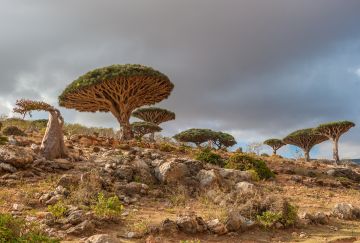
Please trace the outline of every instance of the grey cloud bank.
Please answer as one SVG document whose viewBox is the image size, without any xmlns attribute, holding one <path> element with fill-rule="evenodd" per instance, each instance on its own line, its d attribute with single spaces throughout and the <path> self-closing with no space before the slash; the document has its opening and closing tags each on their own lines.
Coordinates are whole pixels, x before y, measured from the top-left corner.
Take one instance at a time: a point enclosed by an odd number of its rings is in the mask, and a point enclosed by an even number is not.
<svg viewBox="0 0 360 243">
<path fill-rule="evenodd" d="M 113 0 L 99 1 L 89 0 L 39 1 L 1 0 L 0 15 L 0 113 L 8 113 L 17 98 L 43 99 L 56 105 L 58 94 L 73 80 L 85 72 L 94 68 L 115 63 L 140 63 L 151 66 L 167 74 L 175 84 L 173 94 L 160 105 L 176 112 L 177 120 L 164 125 L 165 134 L 171 135 L 180 130 L 192 127 L 206 127 L 234 132 L 241 142 L 260 140 L 271 136 L 282 137 L 294 129 L 312 126 L 325 121 L 348 119 L 360 124 L 358 94 L 360 90 L 360 78 L 357 73 L 360 67 L 360 14 L 360 2 L 355 0 L 344 1 L 340 0 L 273 0 L 269 1 L 253 0 L 231 0 L 217 1 L 213 0 L 181 1 L 161 0 L 117 1 Z M 76 121 L 91 125 L 118 127 L 115 120 L 110 114 L 85 114 L 63 110 L 66 120 L 70 122 Z M 360 145 L 360 128 L 356 127 L 344 136 L 340 148 L 340 155 L 360 158 L 360 152 L 355 151 Z M 326 156 L 326 149 L 320 149 L 320 155 Z"/>
</svg>

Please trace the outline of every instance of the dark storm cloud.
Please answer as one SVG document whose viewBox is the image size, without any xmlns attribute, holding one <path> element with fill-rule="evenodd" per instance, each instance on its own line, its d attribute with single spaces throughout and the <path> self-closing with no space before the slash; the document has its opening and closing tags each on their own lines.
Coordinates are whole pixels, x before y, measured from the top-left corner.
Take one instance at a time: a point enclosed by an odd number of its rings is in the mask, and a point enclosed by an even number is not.
<svg viewBox="0 0 360 243">
<path fill-rule="evenodd" d="M 293 129 L 315 125 L 322 121 L 344 119 L 360 120 L 360 108 L 357 101 L 360 79 L 356 72 L 360 67 L 360 31 L 358 27 L 360 2 L 356 0 L 343 1 L 339 0 L 273 0 L 269 1 L 253 0 L 196 0 L 171 1 L 167 0 L 116 1 L 72 0 L 54 1 L 40 0 L 36 1 L 0 0 L 0 28 L 1 32 L 0 47 L 0 104 L 1 113 L 7 113 L 11 103 L 20 97 L 44 99 L 56 105 L 57 96 L 69 82 L 90 69 L 115 63 L 140 63 L 152 66 L 166 73 L 176 85 L 172 96 L 161 105 L 177 112 L 177 121 L 165 125 L 166 134 L 170 135 L 179 130 L 190 127 L 208 127 L 230 131 L 239 134 L 238 140 L 247 141 L 256 134 L 260 139 L 270 136 L 283 136 Z M 116 126 L 115 119 L 105 114 L 82 114 L 70 111 L 63 111 L 67 120 L 102 126 Z M 354 129 L 353 133 L 346 137 L 348 143 L 360 143 L 358 130 Z"/>
</svg>

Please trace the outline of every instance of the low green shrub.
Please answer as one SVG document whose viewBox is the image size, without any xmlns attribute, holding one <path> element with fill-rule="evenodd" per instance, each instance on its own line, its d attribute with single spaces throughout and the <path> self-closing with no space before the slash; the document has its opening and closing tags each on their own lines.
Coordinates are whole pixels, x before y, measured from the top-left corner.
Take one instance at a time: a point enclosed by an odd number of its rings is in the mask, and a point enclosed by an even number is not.
<svg viewBox="0 0 360 243">
<path fill-rule="evenodd" d="M 251 170 L 247 170 L 251 175 L 252 182 L 253 181 L 260 181 L 260 178 L 258 174 L 254 169 L 249 169 Z"/>
<path fill-rule="evenodd" d="M 220 166 L 223 166 L 224 162 L 221 156 L 211 151 L 211 149 L 207 148 L 202 150 L 198 153 L 197 152 L 195 159 L 203 162 L 212 164 Z"/>
<path fill-rule="evenodd" d="M 92 207 L 93 210 L 96 216 L 109 218 L 116 217 L 120 216 L 124 208 L 119 199 L 117 196 L 109 197 L 107 199 L 103 193 L 99 193 L 98 196 L 96 204 Z"/>
<path fill-rule="evenodd" d="M 56 218 L 61 218 L 65 217 L 66 213 L 68 209 L 66 205 L 61 201 L 60 201 L 53 205 L 49 205 L 48 207 L 48 211 Z"/>
<path fill-rule="evenodd" d="M 296 206 L 292 205 L 287 201 L 284 201 L 280 212 L 275 212 L 270 210 L 268 211 L 263 212 L 262 214 L 257 216 L 257 219 L 260 224 L 267 228 L 271 228 L 271 227 L 275 226 L 276 223 L 281 223 L 284 227 L 288 227 L 293 226 L 295 225 L 298 219 L 298 209 Z"/>
<path fill-rule="evenodd" d="M 2 132 L 4 135 L 9 136 L 13 135 L 16 136 L 26 136 L 26 134 L 21 130 L 17 127 L 15 126 L 9 126 L 5 128 L 4 128 Z"/>
<path fill-rule="evenodd" d="M 0 145 L 4 145 L 8 143 L 8 138 L 4 136 L 1 136 L 0 134 Z"/>
<path fill-rule="evenodd" d="M 264 157 L 269 157 L 269 154 L 265 153 L 262 153 L 261 156 Z"/>
<path fill-rule="evenodd" d="M 272 227 L 278 222 L 281 220 L 282 216 L 280 212 L 278 212 L 266 211 L 261 214 L 263 215 L 258 215 L 257 218 L 258 222 L 262 225 L 267 228 L 271 228 Z"/>
<path fill-rule="evenodd" d="M 40 242 L 45 243 L 59 243 L 59 240 L 50 238 L 45 235 L 34 225 L 26 224 L 24 220 L 18 218 L 14 218 L 11 214 L 0 214 L 0 243 L 36 243 Z"/>
<path fill-rule="evenodd" d="M 240 153 L 234 153 L 226 162 L 226 163 L 225 167 L 230 169 L 247 170 L 255 170 L 258 175 L 261 179 L 269 179 L 274 177 L 275 176 L 273 172 L 267 167 L 266 162 L 262 160 L 249 155 L 244 154 Z"/>
<path fill-rule="evenodd" d="M 159 150 L 163 152 L 172 152 L 176 150 L 177 148 L 174 146 L 168 143 L 161 143 L 159 146 Z"/>
</svg>

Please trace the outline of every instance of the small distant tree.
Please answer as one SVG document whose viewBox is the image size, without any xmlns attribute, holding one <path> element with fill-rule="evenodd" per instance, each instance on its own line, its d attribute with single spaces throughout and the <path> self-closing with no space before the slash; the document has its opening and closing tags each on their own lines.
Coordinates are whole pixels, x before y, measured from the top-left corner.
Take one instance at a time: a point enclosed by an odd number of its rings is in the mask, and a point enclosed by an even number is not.
<svg viewBox="0 0 360 243">
<path fill-rule="evenodd" d="M 132 112 L 132 116 L 142 120 L 146 122 L 149 122 L 158 125 L 162 123 L 167 121 L 174 120 L 175 118 L 175 113 L 168 110 L 156 107 L 147 107 L 145 108 L 140 108 Z M 152 132 L 150 136 L 150 140 L 154 142 L 154 134 L 156 133 Z"/>
<path fill-rule="evenodd" d="M 355 126 L 356 125 L 352 122 L 348 121 L 339 121 L 335 122 L 332 122 L 319 125 L 315 130 L 316 133 L 325 136 L 333 142 L 333 158 L 337 164 L 340 161 L 338 151 L 338 143 L 340 138 L 342 134 L 346 133 L 349 129 Z"/>
<path fill-rule="evenodd" d="M 202 143 L 208 142 L 209 140 L 213 140 L 214 136 L 214 131 L 213 131 L 210 129 L 198 129 L 192 128 L 179 133 L 174 136 L 174 139 L 180 142 L 188 142 L 193 143 L 198 147 L 200 147 Z"/>
<path fill-rule="evenodd" d="M 261 150 L 262 150 L 263 144 L 258 142 L 254 142 L 247 145 L 247 152 L 252 153 L 256 153 L 254 154 L 259 155 Z"/>
<path fill-rule="evenodd" d="M 66 152 L 66 148 L 64 143 L 63 130 L 64 121 L 59 110 L 48 104 L 44 102 L 21 99 L 16 102 L 16 106 L 13 110 L 13 112 L 21 114 L 24 118 L 28 113 L 30 117 L 32 111 L 45 111 L 49 113 L 49 118 L 46 130 L 42 142 L 40 149 L 42 155 L 47 159 L 52 159 L 59 158 L 67 156 Z"/>
<path fill-rule="evenodd" d="M 223 148 L 224 147 L 230 147 L 236 144 L 238 144 L 237 143 L 234 137 L 231 135 L 227 133 L 221 132 L 214 132 L 214 133 L 212 141 L 218 148 L 219 149 Z"/>
<path fill-rule="evenodd" d="M 158 126 L 158 125 L 148 122 L 144 122 L 133 122 L 131 125 L 132 131 L 135 137 L 136 138 L 141 139 L 144 135 L 149 134 L 156 132 L 159 132 L 163 129 Z"/>
<path fill-rule="evenodd" d="M 303 150 L 305 159 L 306 162 L 310 161 L 310 151 L 314 146 L 327 140 L 329 139 L 325 136 L 315 133 L 314 129 L 310 128 L 309 128 L 307 129 L 298 130 L 290 134 L 283 139 L 284 143 L 293 145 L 297 146 Z"/>
<path fill-rule="evenodd" d="M 282 140 L 278 139 L 269 139 L 264 141 L 264 144 L 270 146 L 273 150 L 273 155 L 276 155 L 277 154 L 277 150 L 281 148 L 282 146 L 286 145 Z"/>
</svg>

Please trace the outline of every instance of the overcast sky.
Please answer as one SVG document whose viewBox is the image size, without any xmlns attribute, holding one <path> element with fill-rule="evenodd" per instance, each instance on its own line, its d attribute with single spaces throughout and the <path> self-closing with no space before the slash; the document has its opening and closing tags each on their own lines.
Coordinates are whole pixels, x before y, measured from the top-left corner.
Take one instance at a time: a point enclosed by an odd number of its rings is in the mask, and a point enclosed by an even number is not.
<svg viewBox="0 0 360 243">
<path fill-rule="evenodd" d="M 295 129 L 311 127 L 323 122 L 348 119 L 359 125 L 341 138 L 340 155 L 346 158 L 360 158 L 360 0 L 229 0 L 70 0 L 53 1 L 45 0 L 0 0 L 0 113 L 8 115 L 16 100 L 21 97 L 46 101 L 57 106 L 57 97 L 68 84 L 79 76 L 92 69 L 113 64 L 138 63 L 150 66 L 168 75 L 175 85 L 172 95 L 158 106 L 173 110 L 177 115 L 177 120 L 163 125 L 165 135 L 172 135 L 177 132 L 192 127 L 210 128 L 231 132 L 242 145 L 263 140 L 270 137 L 283 137 Z M 119 127 L 112 115 L 102 113 L 90 114 L 62 110 L 67 122 L 79 122 L 90 126 Z M 324 158 L 331 156 L 330 143 L 324 143 L 314 150 L 313 155 Z M 279 153 L 289 155 L 288 148 L 282 148 Z"/>
</svg>

